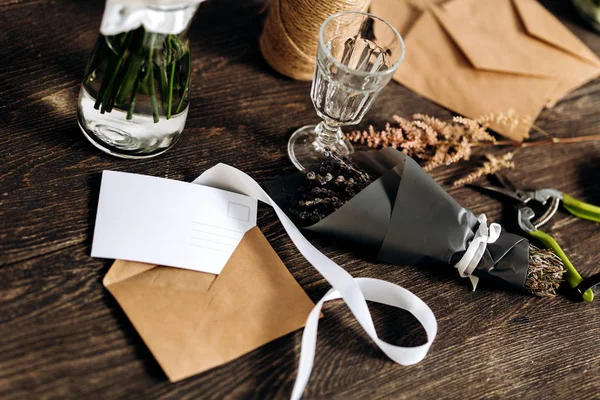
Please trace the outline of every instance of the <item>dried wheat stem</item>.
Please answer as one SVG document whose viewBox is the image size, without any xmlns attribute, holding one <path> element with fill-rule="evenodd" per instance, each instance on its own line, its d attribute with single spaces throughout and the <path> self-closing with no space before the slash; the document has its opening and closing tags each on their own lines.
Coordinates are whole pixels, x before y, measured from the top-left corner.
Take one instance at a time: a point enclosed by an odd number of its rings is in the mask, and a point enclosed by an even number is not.
<svg viewBox="0 0 600 400">
<path fill-rule="evenodd" d="M 453 186 L 461 186 L 472 183 L 484 176 L 493 174 L 505 169 L 512 169 L 515 165 L 512 159 L 517 151 L 511 151 L 500 156 L 496 156 L 492 154 L 486 153 L 485 156 L 488 161 L 484 162 L 483 165 L 467 175 L 453 182 Z"/>
<path fill-rule="evenodd" d="M 473 119 L 457 116 L 450 121 L 443 121 L 437 118 L 422 114 L 414 114 L 411 120 L 394 115 L 391 122 L 386 124 L 382 131 L 376 131 L 372 125 L 365 131 L 356 131 L 344 134 L 344 139 L 357 144 L 365 145 L 372 148 L 393 147 L 420 161 L 427 172 L 443 165 L 450 165 L 463 160 L 469 160 L 476 148 L 495 146 L 510 146 L 517 149 L 548 144 L 558 144 L 575 143 L 591 141 L 600 141 L 600 135 L 592 135 L 568 138 L 556 138 L 541 128 L 533 124 L 530 116 L 518 117 L 514 110 L 510 110 L 506 113 L 492 113 Z M 533 130 L 546 137 L 540 140 L 519 142 L 513 141 L 498 141 L 486 130 L 490 124 L 507 127 L 512 130 L 518 127 L 524 127 L 528 130 Z M 460 180 L 458 184 L 472 181 L 492 171 L 497 172 L 503 168 L 511 168 L 515 165 L 510 160 L 499 157 L 488 158 L 489 163 L 479 170 Z M 513 157 L 507 155 L 503 157 Z"/>
<path fill-rule="evenodd" d="M 549 133 L 543 129 L 533 124 L 531 126 L 531 130 L 532 129 L 541 134 L 547 137 L 552 138 L 554 137 Z"/>
<path fill-rule="evenodd" d="M 587 135 L 585 136 L 581 136 L 565 138 L 561 138 L 551 137 L 547 139 L 532 141 L 517 142 L 513 141 L 498 141 L 493 144 L 482 143 L 474 146 L 512 146 L 522 148 L 536 146 L 540 145 L 555 144 L 560 144 L 577 143 L 593 141 L 600 141 L 600 135 Z"/>
</svg>

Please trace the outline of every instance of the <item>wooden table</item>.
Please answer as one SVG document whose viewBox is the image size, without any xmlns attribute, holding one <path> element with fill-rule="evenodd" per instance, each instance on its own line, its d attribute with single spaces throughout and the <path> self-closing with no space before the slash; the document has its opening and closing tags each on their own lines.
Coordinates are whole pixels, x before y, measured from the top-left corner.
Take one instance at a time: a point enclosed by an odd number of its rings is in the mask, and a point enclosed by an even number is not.
<svg viewBox="0 0 600 400">
<path fill-rule="evenodd" d="M 289 398 L 296 372 L 302 332 L 292 333 L 226 365 L 175 384 L 170 383 L 114 299 L 100 283 L 112 262 L 89 257 L 101 170 L 111 169 L 189 181 L 219 161 L 233 165 L 263 182 L 294 170 L 286 155 L 286 141 L 294 128 L 317 120 L 309 96 L 310 83 L 292 81 L 274 73 L 261 58 L 257 43 L 263 17 L 261 1 L 211 0 L 201 6 L 191 32 L 194 58 L 193 103 L 184 136 L 174 149 L 155 159 L 136 161 L 116 159 L 98 151 L 83 137 L 76 123 L 76 101 L 85 64 L 97 34 L 103 7 L 103 1 L 47 0 L 0 0 L 0 149 L 0 398 Z M 482 287 L 473 293 L 453 268 L 395 266 L 369 262 L 324 238 L 309 236 L 315 244 L 353 275 L 386 279 L 407 288 L 427 302 L 438 318 L 439 333 L 426 359 L 410 368 L 395 365 L 374 347 L 341 301 L 327 306 L 321 325 L 315 368 L 303 398 L 428 398 L 600 398 L 600 301 L 587 305 L 561 297 L 547 300 Z M 533 147 L 518 152 L 512 180 L 536 187 L 554 187 L 589 202 L 600 204 L 600 142 Z M 600 133 L 600 80 L 580 88 L 539 118 L 539 125 L 558 137 Z M 559 213 L 550 230 L 585 276 L 600 271 L 600 225 Z M 296 251 L 271 209 L 261 206 L 258 225 L 311 299 L 318 300 L 330 286 Z M 452 114 L 393 82 L 385 89 L 361 126 L 382 125 L 394 114 L 429 113 L 446 119 Z M 474 166 L 437 169 L 433 175 L 462 204 L 516 231 L 513 209 L 468 188 L 453 188 L 448 184 Z M 407 314 L 373 306 L 374 317 L 382 337 L 406 346 L 424 342 L 423 329 Z M 599 54 L 600 36 L 584 28 L 567 1 L 551 0 L 543 2 Z"/>
</svg>

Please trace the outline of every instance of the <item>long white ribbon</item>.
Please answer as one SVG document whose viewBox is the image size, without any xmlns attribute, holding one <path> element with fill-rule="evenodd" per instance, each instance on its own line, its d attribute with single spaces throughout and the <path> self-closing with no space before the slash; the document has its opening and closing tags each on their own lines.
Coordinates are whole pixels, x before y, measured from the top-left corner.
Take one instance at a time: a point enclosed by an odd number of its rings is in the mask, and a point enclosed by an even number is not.
<svg viewBox="0 0 600 400">
<path fill-rule="evenodd" d="M 364 330 L 380 349 L 391 359 L 400 365 L 410 365 L 420 362 L 426 355 L 437 333 L 437 322 L 431 309 L 418 297 L 400 286 L 381 280 L 366 278 L 354 278 L 346 271 L 319 251 L 301 234 L 299 230 L 279 207 L 251 177 L 233 167 L 223 164 L 218 164 L 201 175 L 194 183 L 216 187 L 250 196 L 272 206 L 290 238 L 300 252 L 324 277 L 333 287 L 316 305 L 308 317 L 303 335 L 298 374 L 292 394 L 292 399 L 296 400 L 300 398 L 311 375 L 315 354 L 319 315 L 323 304 L 327 301 L 342 298 Z M 424 328 L 427 335 L 427 343 L 414 347 L 403 347 L 389 344 L 378 337 L 366 300 L 377 302 L 404 309 L 414 315 Z"/>
<path fill-rule="evenodd" d="M 492 223 L 488 230 L 487 218 L 484 214 L 478 215 L 479 226 L 472 240 L 460 261 L 455 266 L 458 270 L 461 277 L 470 279 L 473 287 L 473 291 L 475 291 L 479 280 L 480 279 L 472 274 L 479 263 L 485 252 L 488 243 L 494 243 L 499 238 L 501 231 L 501 226 L 496 223 Z"/>
</svg>

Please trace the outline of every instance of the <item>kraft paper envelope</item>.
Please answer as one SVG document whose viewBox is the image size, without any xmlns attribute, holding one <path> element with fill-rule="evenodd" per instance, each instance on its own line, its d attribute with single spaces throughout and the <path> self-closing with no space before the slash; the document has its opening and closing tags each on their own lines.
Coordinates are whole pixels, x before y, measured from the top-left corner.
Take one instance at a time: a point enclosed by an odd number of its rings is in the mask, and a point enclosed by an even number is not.
<svg viewBox="0 0 600 400">
<path fill-rule="evenodd" d="M 547 105 L 552 106 L 571 91 L 600 75 L 600 60 L 571 32 L 536 0 L 456 0 L 444 4 L 442 8 L 436 10 L 436 15 L 444 27 L 475 68 L 485 70 L 533 76 L 551 77 L 557 79 L 558 83 Z"/>
<path fill-rule="evenodd" d="M 407 0 L 402 0 L 400 1 L 372 1 L 370 12 L 383 18 L 395 27 L 402 37 L 405 37 L 412 25 L 418 18 L 421 13 L 419 9 L 415 7 Z M 376 32 L 378 37 L 385 31 L 381 29 L 381 32 Z"/>
<path fill-rule="evenodd" d="M 254 227 L 247 232 L 219 276 L 208 273 L 116 260 L 102 282 L 118 302 L 170 380 L 174 382 L 202 372 L 230 361 L 284 335 L 303 327 L 314 304 L 292 276 L 258 228 Z"/>
<path fill-rule="evenodd" d="M 373 0 L 371 11 L 387 20 L 395 26 L 406 27 L 406 18 L 395 11 L 397 6 L 401 11 L 407 1 L 414 7 L 423 10 L 405 36 L 407 56 L 393 78 L 410 89 L 433 101 L 458 113 L 473 118 L 492 113 L 505 113 L 512 109 L 520 116 L 529 116 L 534 120 L 545 105 L 551 105 L 570 90 L 598 75 L 600 71 L 594 62 L 598 58 L 549 13 L 526 1 L 517 1 L 521 15 L 509 0 L 491 0 L 492 8 L 486 7 L 487 0 L 454 0 L 446 3 L 433 0 Z M 461 24 L 466 18 L 461 17 L 463 10 L 466 14 L 489 13 L 487 23 L 508 27 L 497 40 L 509 46 L 526 35 L 528 40 L 540 42 L 533 46 L 544 46 L 544 54 L 550 53 L 584 74 L 576 73 L 572 75 L 566 72 L 548 74 L 538 70 L 525 72 L 523 65 L 517 64 L 512 71 L 506 71 L 509 67 L 492 69 L 489 64 L 495 65 L 493 59 L 483 68 L 477 68 L 463 50 L 474 43 L 480 45 L 475 39 L 460 47 L 455 39 L 467 37 L 476 30 L 483 37 L 485 33 L 470 16 L 461 31 Z M 528 133 L 527 127 L 514 128 L 492 125 L 492 129 L 514 140 L 522 141 Z M 544 62 L 537 54 L 530 54 L 528 58 L 514 56 L 517 60 L 529 62 L 533 65 Z M 442 19 L 446 22 L 451 19 L 454 36 L 450 35 L 446 26 L 442 24 Z M 494 8 L 502 9 L 505 15 L 499 18 Z M 512 56 L 502 55 L 497 58 L 512 61 Z M 526 21 L 528 32 L 524 33 L 522 19 Z M 469 55 L 480 50 L 469 48 Z M 515 49 L 521 49 L 521 45 L 515 45 Z M 439 7 L 432 3 L 443 3 Z M 559 49 L 557 43 L 563 45 Z"/>
<path fill-rule="evenodd" d="M 373 0 L 371 5 L 370 12 L 382 17 L 388 22 L 392 24 L 401 35 L 403 37 L 405 37 L 414 23 L 418 19 L 422 12 L 431 6 L 436 4 L 440 4 L 448 0 L 405 0 L 381 1 Z M 378 37 L 386 32 L 382 28 L 379 32 L 375 31 Z M 377 29 L 377 25 L 374 27 Z"/>
<path fill-rule="evenodd" d="M 410 89 L 439 104 L 467 117 L 475 118 L 492 113 L 505 113 L 513 108 L 519 116 L 529 116 L 535 119 L 542 110 L 557 82 L 553 79 L 524 76 L 479 70 L 475 69 L 454 43 L 431 12 L 426 10 L 413 26 L 406 38 L 407 57 L 393 78 Z M 522 126 L 512 129 L 503 126 L 491 125 L 492 129 L 513 140 L 520 141 L 527 137 L 528 129 Z"/>
</svg>

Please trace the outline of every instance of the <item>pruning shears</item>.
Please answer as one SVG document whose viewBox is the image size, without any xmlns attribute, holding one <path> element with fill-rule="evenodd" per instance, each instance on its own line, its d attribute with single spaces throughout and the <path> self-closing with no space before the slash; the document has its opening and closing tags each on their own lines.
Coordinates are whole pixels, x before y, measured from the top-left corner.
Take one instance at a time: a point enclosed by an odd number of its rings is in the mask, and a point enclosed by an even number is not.
<svg viewBox="0 0 600 400">
<path fill-rule="evenodd" d="M 580 201 L 566 194 L 551 188 L 527 191 L 518 189 L 505 178 L 497 174 L 495 175 L 501 186 L 481 185 L 471 185 L 481 189 L 501 194 L 516 201 L 518 205 L 518 223 L 520 228 L 559 256 L 565 265 L 566 269 L 565 278 L 568 283 L 584 301 L 591 302 L 594 297 L 594 291 L 600 289 L 600 273 L 596 274 L 589 278 L 584 280 L 574 267 L 560 246 L 554 238 L 540 229 L 544 225 L 555 215 L 560 205 L 570 213 L 576 217 L 600 223 L 600 207 Z M 548 207 L 538 219 L 533 209 L 529 206 L 531 202 L 536 202 Z"/>
</svg>

